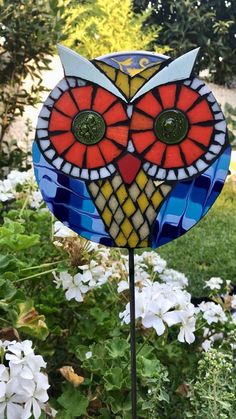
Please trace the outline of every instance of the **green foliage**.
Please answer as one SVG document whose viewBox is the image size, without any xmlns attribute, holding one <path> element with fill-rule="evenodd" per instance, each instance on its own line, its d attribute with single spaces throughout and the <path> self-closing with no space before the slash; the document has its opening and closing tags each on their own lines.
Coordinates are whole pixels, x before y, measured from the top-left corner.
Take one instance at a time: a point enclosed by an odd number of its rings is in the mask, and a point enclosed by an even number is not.
<svg viewBox="0 0 236 419">
<path fill-rule="evenodd" d="M 159 31 L 157 25 L 151 25 L 145 26 L 144 22 L 149 15 L 149 12 L 144 12 L 140 14 L 134 14 L 131 0 L 126 0 L 122 1 L 116 0 L 112 1 L 106 0 L 90 0 L 81 3 L 70 1 L 66 13 L 66 23 L 64 31 L 67 38 L 66 44 L 88 58 L 94 58 L 104 54 L 110 53 L 121 50 L 137 50 L 148 49 L 157 37 Z M 165 47 L 161 47 L 158 51 L 163 52 Z"/>
<path fill-rule="evenodd" d="M 25 105 L 35 105 L 39 100 L 39 94 L 44 90 L 42 83 L 41 72 L 49 67 L 50 60 L 49 57 L 54 52 L 54 45 L 57 41 L 60 33 L 60 9 L 58 1 L 52 1 L 40 0 L 36 2 L 32 0 L 0 0 L 0 103 L 0 153 L 2 149 L 2 142 L 5 134 L 16 116 L 23 114 Z M 29 85 L 27 89 L 24 83 L 27 76 Z M 30 80 L 33 82 L 30 87 Z"/>
<path fill-rule="evenodd" d="M 82 264 L 86 261 L 96 260 L 96 252 L 89 250 L 88 246 L 78 246 L 79 240 L 63 239 L 62 246 L 56 247 L 51 236 L 51 215 L 44 209 L 35 211 L 27 208 L 24 200 L 19 200 L 11 204 L 11 208 L 7 213 L 3 213 L 4 221 L 0 228 L 0 331 L 2 339 L 5 328 L 15 328 L 21 339 L 32 339 L 38 353 L 42 354 L 47 362 L 47 370 L 51 386 L 50 393 L 50 402 L 57 411 L 59 419 L 84 418 L 88 417 L 130 419 L 131 411 L 130 388 L 130 346 L 129 326 L 121 325 L 119 315 L 127 301 L 126 295 L 117 294 L 117 285 L 115 279 L 85 294 L 83 303 L 78 303 L 74 300 L 66 301 L 63 289 L 57 289 L 53 281 L 52 270 L 78 272 L 78 264 Z M 137 321 L 138 417 L 154 419 L 183 419 L 183 417 L 211 417 L 208 413 L 212 399 L 207 397 L 209 392 L 204 391 L 204 371 L 209 371 L 208 383 L 211 397 L 215 378 L 212 364 L 199 350 L 202 339 L 200 334 L 195 344 L 188 346 L 177 341 L 175 329 L 159 337 L 152 330 L 144 329 Z M 235 409 L 234 401 L 230 396 L 235 382 L 233 373 L 225 369 L 227 365 L 219 358 L 220 369 L 217 373 L 217 416 L 224 418 L 225 411 Z M 230 198 L 229 191 L 225 191 L 217 210 L 210 218 L 219 221 L 218 212 L 223 220 L 227 218 L 225 229 L 230 228 L 228 213 L 232 216 L 234 205 Z M 235 342 L 235 333 L 233 328 L 224 329 L 225 338 L 219 350 L 223 353 L 231 353 L 231 344 Z M 72 366 L 75 373 L 65 376 L 58 371 L 64 366 Z M 226 251 L 219 249 L 225 265 L 230 263 L 225 258 L 225 254 L 229 255 L 230 249 L 225 247 Z M 116 262 L 120 260 L 120 252 L 113 250 L 110 257 Z M 214 261 L 217 246 L 213 244 L 209 261 Z M 186 257 L 184 269 L 185 273 L 193 263 Z M 221 332 L 222 325 L 215 325 L 215 333 Z M 226 386 L 226 370 L 230 377 Z M 198 410 L 202 412 L 202 416 L 195 415 Z M 190 242 L 194 249 L 194 237 Z M 199 324 L 196 329 L 201 329 L 203 324 Z M 215 267 L 220 270 L 220 262 Z M 205 278 L 210 276 L 205 270 Z M 177 255 L 180 265 L 182 259 Z M 76 384 L 79 377 L 81 384 Z"/>
<path fill-rule="evenodd" d="M 203 358 L 199 361 L 197 377 L 192 386 L 191 392 L 190 403 L 192 408 L 190 413 L 185 414 L 187 418 L 201 419 L 205 417 L 209 419 L 213 419 L 218 418 L 223 419 L 234 418 L 236 410 L 235 381 L 233 378 L 233 374 L 235 374 L 235 368 L 233 358 L 228 354 L 213 349 L 204 354 Z"/>
<path fill-rule="evenodd" d="M 58 403 L 65 409 L 64 411 L 60 413 L 59 417 L 68 419 L 79 417 L 85 414 L 89 403 L 89 401 L 79 390 L 74 388 L 71 386 L 67 386 L 63 393 L 58 399 Z"/>
<path fill-rule="evenodd" d="M 226 118 L 228 130 L 229 138 L 230 142 L 234 144 L 236 143 L 236 108 L 233 107 L 228 103 L 225 104 L 224 113 Z"/>
<path fill-rule="evenodd" d="M 5 247 L 9 248 L 13 251 L 18 252 L 18 251 L 27 249 L 33 246 L 39 242 L 39 236 L 35 234 L 31 235 L 24 234 L 25 228 L 21 223 L 17 222 L 13 222 L 6 218 L 4 225 L 0 227 L 0 247 L 5 248 Z"/>
<path fill-rule="evenodd" d="M 151 0 L 151 2 L 134 0 L 135 10 L 139 11 L 151 4 L 153 7 L 153 11 L 147 22 L 156 24 L 161 28 L 158 42 L 162 45 L 169 45 L 173 57 L 178 56 L 189 50 L 201 46 L 201 59 L 198 65 L 198 70 L 209 69 L 211 80 L 219 84 L 231 84 L 236 70 L 235 38 L 236 26 L 236 1 L 214 0 L 193 0 Z"/>
<path fill-rule="evenodd" d="M 90 293 L 82 304 L 65 300 L 63 291 L 56 288 L 52 281 L 52 272 L 55 268 L 63 270 L 68 269 L 69 261 L 65 251 L 55 247 L 50 239 L 51 217 L 49 212 L 24 209 L 19 218 L 19 200 L 13 209 L 8 212 L 0 231 L 0 329 L 11 326 L 19 332 L 21 337 L 33 339 L 38 351 L 46 358 L 52 388 L 51 397 L 61 418 L 83 417 L 87 412 L 90 416 L 97 415 L 102 418 L 116 416 L 125 419 L 130 418 L 130 354 L 128 334 L 129 329 L 122 326 L 118 315 L 124 305 L 117 297 L 116 284 L 106 284 Z M 168 374 L 166 368 L 159 359 L 158 350 L 151 342 L 145 342 L 145 337 L 140 329 L 137 344 L 138 353 L 137 366 L 139 389 L 139 418 L 145 418 L 148 412 L 155 412 L 154 417 L 159 408 L 159 403 L 168 403 Z M 72 365 L 85 380 L 79 388 L 73 388 L 73 380 L 65 385 L 65 380 L 59 375 L 58 369 L 64 365 Z M 95 257 L 95 253 L 91 253 L 86 255 L 90 260 Z M 92 351 L 92 358 L 87 357 L 88 351 Z M 70 250 L 74 243 L 70 241 Z"/>
</svg>

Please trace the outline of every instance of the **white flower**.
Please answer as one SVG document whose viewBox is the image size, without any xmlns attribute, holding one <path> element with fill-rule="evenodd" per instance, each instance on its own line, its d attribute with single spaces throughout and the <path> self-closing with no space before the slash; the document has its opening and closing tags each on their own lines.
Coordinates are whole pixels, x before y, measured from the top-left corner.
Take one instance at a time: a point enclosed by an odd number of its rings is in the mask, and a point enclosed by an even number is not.
<svg viewBox="0 0 236 419">
<path fill-rule="evenodd" d="M 151 282 L 149 274 L 141 268 L 135 270 L 135 284 L 141 288 L 146 285 L 147 285 Z M 129 284 L 128 279 L 126 280 L 122 280 L 118 283 L 118 287 L 117 289 L 118 293 L 120 293 L 128 289 L 129 289 Z"/>
<path fill-rule="evenodd" d="M 4 388 L 0 386 L 0 418 L 4 418 L 6 414 L 6 418 L 13 419 L 22 419 L 23 408 L 23 404 L 26 400 L 25 394 L 24 396 L 17 394 L 17 389 L 19 389 L 20 385 L 20 384 L 17 379 L 13 380 L 14 379 L 10 379 L 7 383 L 4 383 Z M 2 382 L 1 385 L 3 384 Z"/>
<path fill-rule="evenodd" d="M 89 351 L 85 354 L 86 359 L 90 359 L 92 357 L 92 353 L 93 352 Z"/>
<path fill-rule="evenodd" d="M 40 191 L 33 191 L 30 198 L 29 203 L 30 207 L 36 209 L 38 209 L 41 205 L 43 201 L 43 199 L 42 195 Z"/>
<path fill-rule="evenodd" d="M 201 343 L 203 344 L 201 345 L 204 351 L 206 352 L 210 350 L 212 346 L 212 341 L 209 339 L 207 339 Z"/>
<path fill-rule="evenodd" d="M 11 199 L 14 199 L 15 197 L 15 195 L 13 191 L 12 190 L 12 186 L 10 181 L 6 179 L 2 180 L 4 181 L 0 181 L 0 200 L 1 202 L 5 202 Z"/>
<path fill-rule="evenodd" d="M 21 172 L 17 170 L 13 170 L 8 174 L 7 178 L 11 183 L 11 184 L 14 189 L 17 185 L 22 185 L 27 182 L 33 185 L 35 185 L 35 181 L 33 169 L 28 169 L 30 170 Z"/>
<path fill-rule="evenodd" d="M 41 355 L 35 355 L 32 346 L 32 342 L 28 340 L 24 340 L 26 341 L 16 343 L 8 346 L 8 351 L 5 356 L 6 360 L 8 360 L 11 373 L 11 377 L 16 376 L 26 379 L 32 379 L 35 373 L 40 371 L 41 368 L 45 368 L 46 364 L 43 359 Z"/>
<path fill-rule="evenodd" d="M 214 330 L 215 329 L 211 330 L 208 328 L 204 328 L 203 331 L 203 337 L 207 339 L 202 343 L 202 348 L 206 351 L 207 351 L 213 346 L 214 342 L 215 342 L 219 340 L 223 340 L 224 336 L 223 333 L 214 333 L 213 335 Z"/>
<path fill-rule="evenodd" d="M 165 332 L 165 323 L 172 325 L 178 323 L 179 321 L 178 313 L 174 310 L 175 311 L 169 311 L 172 306 L 172 302 L 169 301 L 163 298 L 161 298 L 155 301 L 151 301 L 148 308 L 148 312 L 143 315 L 142 323 L 146 328 L 153 327 L 156 331 L 159 337 L 161 335 Z"/>
<path fill-rule="evenodd" d="M 5 42 L 6 42 L 6 38 L 3 36 L 1 36 L 0 39 L 0 46 L 4 46 Z"/>
<path fill-rule="evenodd" d="M 49 388 L 48 379 L 44 374 L 40 373 L 36 373 L 34 379 L 35 377 L 35 382 L 28 380 L 26 380 L 20 384 L 22 384 L 22 392 L 28 395 L 28 399 L 24 407 L 24 411 L 21 419 L 26 419 L 30 418 L 32 414 L 35 419 L 39 418 L 41 414 L 41 409 L 43 408 L 44 404 L 48 399 L 47 389 Z"/>
<path fill-rule="evenodd" d="M 60 272 L 58 277 L 55 272 L 53 272 L 54 280 L 53 282 L 56 284 L 56 288 L 58 288 L 62 287 L 64 291 L 65 290 L 67 289 L 71 286 L 72 286 L 73 281 L 73 277 L 67 272 Z"/>
<path fill-rule="evenodd" d="M 54 228 L 54 237 L 66 238 L 70 237 L 74 237 L 77 235 L 74 232 L 61 222 L 59 221 L 55 221 L 53 228 Z"/>
<path fill-rule="evenodd" d="M 211 290 L 220 289 L 222 284 L 223 284 L 223 280 L 221 278 L 217 277 L 213 277 L 211 278 L 207 281 L 206 282 L 206 286 L 205 284 L 204 288 L 210 288 Z"/>
<path fill-rule="evenodd" d="M 150 281 L 145 283 L 142 288 L 135 287 L 135 298 L 136 302 L 135 307 L 135 318 L 141 320 L 143 326 L 147 328 L 153 327 L 159 336 L 165 332 L 166 328 L 178 324 L 180 325 L 180 331 L 177 339 L 182 342 L 187 341 L 190 345 L 195 339 L 194 333 L 196 320 L 195 316 L 198 310 L 190 303 L 191 296 L 185 290 L 165 284 L 161 284 L 157 282 L 152 282 Z M 123 323 L 130 324 L 130 304 L 128 303 L 124 311 L 119 315 Z M 125 285 L 120 283 L 120 286 Z"/>
<path fill-rule="evenodd" d="M 143 252 L 141 258 L 142 256 L 143 263 L 147 265 L 148 266 L 152 267 L 154 272 L 162 273 L 165 268 L 166 268 L 167 262 L 163 259 L 155 252 L 154 251 L 151 251 L 147 252 Z"/>
<path fill-rule="evenodd" d="M 166 283 L 172 285 L 182 288 L 186 287 L 188 284 L 188 279 L 184 274 L 173 269 L 165 269 L 163 273 L 161 274 L 160 275 L 160 279 Z"/>
<path fill-rule="evenodd" d="M 5 348 L 5 359 L 10 362 L 8 367 L 6 367 L 2 364 L 0 366 L 0 419 L 6 417 L 10 419 L 26 419 L 32 416 L 37 419 L 41 416 L 41 410 L 45 407 L 44 405 L 48 398 L 47 392 L 49 385 L 47 376 L 41 372 L 41 368 L 45 368 L 46 364 L 40 355 L 35 355 L 32 346 L 32 342 L 28 340 L 21 342 L 5 342 L 0 346 Z"/>
<path fill-rule="evenodd" d="M 236 309 L 236 295 L 233 295 L 231 301 L 231 307 L 232 309 Z"/>
<path fill-rule="evenodd" d="M 199 306 L 199 307 L 203 314 L 203 318 L 206 320 L 209 325 L 213 323 L 221 322 L 224 323 L 227 319 L 227 318 L 221 306 L 220 305 L 213 302 L 202 302 Z"/>
<path fill-rule="evenodd" d="M 96 286 L 100 286 L 107 282 L 109 277 L 111 276 L 111 270 L 105 270 L 105 268 L 101 265 L 99 265 L 96 261 L 92 260 L 93 261 L 90 261 L 89 265 L 85 265 L 79 266 L 79 269 L 83 271 L 84 278 L 86 278 L 87 279 L 83 281 L 85 282 L 90 282 L 88 284 L 90 288 L 92 288 Z M 88 281 L 87 278 L 91 279 Z"/>
<path fill-rule="evenodd" d="M 75 299 L 75 300 L 82 303 L 84 295 L 93 289 L 101 286 L 107 282 L 109 277 L 113 274 L 111 269 L 107 269 L 103 266 L 98 264 L 96 261 L 93 260 L 87 265 L 78 266 L 81 271 L 82 269 L 82 274 L 80 272 L 73 276 L 66 272 L 60 272 L 59 277 L 54 273 L 54 282 L 57 288 L 62 287 L 65 292 L 66 290 L 65 296 L 67 300 Z"/>
<path fill-rule="evenodd" d="M 83 301 L 83 295 L 87 293 L 89 290 L 89 286 L 84 284 L 92 279 L 91 273 L 88 273 L 84 274 L 78 273 L 73 277 L 73 281 L 71 286 L 67 290 L 65 295 L 67 300 L 75 299 L 78 303 Z"/>
<path fill-rule="evenodd" d="M 236 312 L 233 312 L 232 315 L 232 321 L 236 326 Z"/>
<path fill-rule="evenodd" d="M 178 340 L 181 342 L 185 342 L 185 341 L 189 344 L 193 343 L 195 340 L 195 335 L 194 335 L 196 320 L 193 316 L 191 316 L 189 312 L 187 310 L 179 313 L 181 324 L 180 331 L 178 335 Z"/>
<path fill-rule="evenodd" d="M 120 293 L 121 293 L 126 290 L 129 289 L 129 285 L 128 281 L 123 280 L 119 282 L 118 285 L 117 292 Z"/>
<path fill-rule="evenodd" d="M 0 364 L 0 382 L 7 382 L 9 379 L 10 378 L 9 373 L 9 368 L 8 368 L 2 364 Z"/>
</svg>

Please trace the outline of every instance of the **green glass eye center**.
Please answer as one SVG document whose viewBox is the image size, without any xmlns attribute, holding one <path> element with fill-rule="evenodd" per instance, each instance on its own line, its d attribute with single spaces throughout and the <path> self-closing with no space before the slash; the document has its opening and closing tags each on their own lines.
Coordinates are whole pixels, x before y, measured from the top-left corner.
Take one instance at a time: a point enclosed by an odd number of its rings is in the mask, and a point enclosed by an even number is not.
<svg viewBox="0 0 236 419">
<path fill-rule="evenodd" d="M 98 143 L 104 136 L 106 128 L 105 122 L 102 116 L 98 113 L 94 111 L 82 111 L 77 114 L 74 119 L 72 123 L 72 131 L 76 138 L 79 142 L 86 145 L 90 145 Z"/>
<path fill-rule="evenodd" d="M 185 114 L 179 110 L 175 109 L 167 110 L 160 113 L 157 117 L 154 123 L 154 130 L 157 137 L 162 141 L 168 144 L 175 144 L 181 142 L 185 138 L 188 131 L 188 120 Z"/>
<path fill-rule="evenodd" d="M 168 132 L 172 132 L 175 128 L 175 119 L 170 117 L 168 118 L 164 121 L 164 122 L 163 126 L 165 131 Z"/>
</svg>

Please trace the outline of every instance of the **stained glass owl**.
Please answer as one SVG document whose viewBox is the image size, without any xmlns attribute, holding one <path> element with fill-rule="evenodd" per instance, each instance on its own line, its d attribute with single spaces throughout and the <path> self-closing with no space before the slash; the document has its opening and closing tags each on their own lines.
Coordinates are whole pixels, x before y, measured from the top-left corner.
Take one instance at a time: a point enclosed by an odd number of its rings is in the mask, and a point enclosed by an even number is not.
<svg viewBox="0 0 236 419">
<path fill-rule="evenodd" d="M 59 52 L 64 70 L 65 76 L 48 96 L 39 115 L 35 141 L 33 147 L 33 158 L 36 178 L 44 199 L 57 218 L 80 235 L 88 239 L 105 245 L 131 248 L 158 247 L 182 235 L 201 219 L 211 206 L 220 192 L 227 175 L 230 158 L 230 149 L 224 116 L 212 93 L 203 81 L 195 77 L 193 71 L 198 49 L 193 50 L 174 60 L 160 54 L 144 52 L 115 53 L 89 61 L 65 47 L 59 45 Z"/>
</svg>

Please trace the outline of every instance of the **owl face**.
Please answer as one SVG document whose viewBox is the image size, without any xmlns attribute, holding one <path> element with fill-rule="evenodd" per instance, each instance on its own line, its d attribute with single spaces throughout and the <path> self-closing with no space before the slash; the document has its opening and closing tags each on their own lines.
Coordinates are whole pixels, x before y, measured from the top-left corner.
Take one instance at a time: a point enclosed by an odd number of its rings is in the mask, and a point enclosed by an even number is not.
<svg viewBox="0 0 236 419">
<path fill-rule="evenodd" d="M 120 70 L 98 60 L 91 62 L 64 47 L 58 47 L 66 76 L 49 95 L 39 115 L 36 139 L 39 147 L 46 160 L 59 171 L 74 178 L 89 181 L 105 179 L 119 173 L 124 183 L 130 186 L 140 170 L 155 181 L 173 182 L 190 179 L 205 171 L 223 152 L 227 145 L 226 123 L 218 104 L 205 83 L 193 76 L 193 68 L 198 50 L 194 50 L 173 61 L 165 58 L 162 62 L 146 68 L 135 76 L 131 77 Z"/>
<path fill-rule="evenodd" d="M 112 54 L 95 60 L 91 62 L 64 47 L 58 47 L 64 69 L 65 77 L 50 94 L 44 104 L 39 116 L 33 153 L 35 172 L 39 187 L 48 206 L 57 218 L 85 238 L 111 246 L 134 248 L 157 247 L 183 234 L 201 218 L 213 203 L 222 187 L 228 170 L 230 149 L 228 143 L 224 117 L 212 94 L 204 83 L 193 76 L 193 69 L 198 50 L 194 50 L 172 61 L 168 57 L 142 52 Z"/>
</svg>

